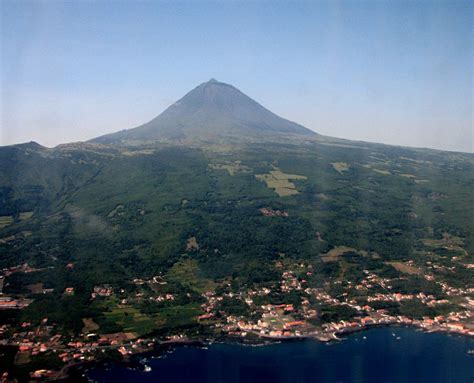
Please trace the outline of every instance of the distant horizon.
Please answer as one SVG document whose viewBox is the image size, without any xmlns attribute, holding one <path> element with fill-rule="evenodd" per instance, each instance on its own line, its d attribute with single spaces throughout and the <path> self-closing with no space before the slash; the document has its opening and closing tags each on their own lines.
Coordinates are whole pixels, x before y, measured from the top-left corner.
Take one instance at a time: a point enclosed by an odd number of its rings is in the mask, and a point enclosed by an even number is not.
<svg viewBox="0 0 474 383">
<path fill-rule="evenodd" d="M 415 149 L 420 149 L 437 150 L 451 152 L 457 152 L 469 154 L 474 154 L 474 151 L 468 152 L 456 150 L 440 149 L 427 147 L 417 146 L 402 145 L 380 142 L 363 140 L 355 139 L 349 139 L 344 137 L 340 137 L 322 134 L 312 129 L 308 128 L 314 132 L 323 136 L 327 137 L 358 142 L 366 142 L 372 144 L 377 144 L 400 147 L 405 147 Z M 82 140 L 63 142 L 58 143 L 54 145 L 46 145 L 40 142 L 33 140 L 26 141 L 3 145 L 0 146 L 10 146 L 26 144 L 33 142 L 47 148 L 52 149 L 60 145 L 64 145 L 78 143 L 85 143 L 100 136 L 94 136 Z M 168 106 L 161 112 L 149 120 L 145 121 L 141 124 L 128 128 L 121 129 L 114 132 L 107 132 L 112 133 L 119 132 L 123 130 L 130 130 L 138 127 L 148 122 L 162 113 L 169 107 L 180 100 L 179 99 L 174 102 Z M 237 86 L 217 79 L 213 77 L 206 82 L 216 81 L 222 83 L 233 86 L 240 90 Z M 289 121 L 299 124 L 299 121 Z M 274 111 L 270 110 L 272 112 L 278 115 L 278 113 Z M 285 118 L 283 115 L 279 117 Z M 206 83 L 205 81 L 199 84 Z M 266 106 L 262 104 L 264 107 Z M 301 125 L 305 127 L 307 126 Z"/>
<path fill-rule="evenodd" d="M 472 92 L 472 5 L 469 1 L 404 3 L 379 2 L 357 3 L 353 2 L 249 3 L 122 3 L 13 2 L 4 1 L 0 8 L 2 22 L 0 79 L 2 86 L 0 106 L 0 146 L 33 141 L 47 147 L 92 139 L 105 134 L 134 128 L 154 118 L 196 86 L 213 78 L 232 85 L 276 114 L 325 136 L 390 145 L 470 153 L 474 152 Z"/>
</svg>

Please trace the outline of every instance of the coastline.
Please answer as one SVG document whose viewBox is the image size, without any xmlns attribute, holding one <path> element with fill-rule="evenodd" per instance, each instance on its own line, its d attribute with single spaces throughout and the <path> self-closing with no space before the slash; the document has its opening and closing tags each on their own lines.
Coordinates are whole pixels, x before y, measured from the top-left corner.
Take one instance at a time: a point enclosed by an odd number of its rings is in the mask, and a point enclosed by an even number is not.
<svg viewBox="0 0 474 383">
<path fill-rule="evenodd" d="M 146 365 L 143 360 L 149 358 L 156 358 L 167 352 L 172 352 L 175 348 L 185 346 L 190 347 L 205 348 L 215 343 L 226 344 L 235 344 L 247 346 L 261 347 L 281 343 L 286 343 L 306 341 L 313 341 L 326 344 L 337 343 L 354 334 L 361 333 L 374 329 L 381 328 L 403 328 L 412 329 L 424 333 L 437 333 L 465 338 L 474 339 L 472 335 L 453 331 L 432 329 L 426 329 L 419 326 L 396 323 L 385 323 L 381 324 L 371 324 L 356 328 L 347 328 L 336 332 L 331 336 L 317 337 L 309 334 L 298 336 L 282 336 L 278 337 L 262 336 L 252 339 L 248 339 L 233 335 L 225 335 L 215 339 L 203 338 L 183 338 L 171 340 L 165 340 L 158 343 L 151 349 L 146 351 L 134 353 L 126 356 L 121 360 L 84 361 L 64 366 L 61 370 L 61 374 L 58 378 L 48 381 L 57 383 L 62 382 L 66 383 L 73 382 L 90 382 L 85 373 L 90 369 L 106 365 L 118 365 L 125 366 L 132 369 L 144 370 Z"/>
</svg>

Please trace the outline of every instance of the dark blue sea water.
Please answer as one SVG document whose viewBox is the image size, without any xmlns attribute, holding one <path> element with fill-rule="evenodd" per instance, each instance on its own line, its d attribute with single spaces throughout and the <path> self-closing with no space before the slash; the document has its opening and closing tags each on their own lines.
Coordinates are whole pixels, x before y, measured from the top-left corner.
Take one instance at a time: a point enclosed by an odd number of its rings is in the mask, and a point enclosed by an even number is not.
<svg viewBox="0 0 474 383">
<path fill-rule="evenodd" d="M 88 372 L 89 377 L 98 382 L 227 382 L 261 383 L 266 382 L 331 382 L 371 382 L 375 383 L 392 382 L 438 382 L 442 383 L 457 382 L 474 383 L 474 355 L 467 355 L 468 349 L 474 349 L 474 340 L 466 338 L 441 334 L 429 334 L 406 328 L 379 328 L 351 335 L 339 343 L 323 344 L 316 341 L 306 341 L 276 344 L 260 347 L 243 346 L 234 344 L 213 344 L 206 349 L 191 347 L 179 347 L 163 357 L 148 360 L 146 364 L 153 368 L 151 372 L 131 370 L 119 365 L 112 368 L 99 367 Z"/>
</svg>

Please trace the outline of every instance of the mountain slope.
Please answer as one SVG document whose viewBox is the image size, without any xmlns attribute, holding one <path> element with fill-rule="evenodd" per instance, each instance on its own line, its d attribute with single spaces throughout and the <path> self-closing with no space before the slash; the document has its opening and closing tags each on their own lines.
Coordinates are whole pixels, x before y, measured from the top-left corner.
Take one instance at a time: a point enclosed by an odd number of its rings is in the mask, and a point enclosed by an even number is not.
<svg viewBox="0 0 474 383">
<path fill-rule="evenodd" d="M 195 88 L 157 117 L 145 124 L 136 128 L 102 136 L 90 141 L 104 144 L 142 141 L 211 140 L 227 138 L 232 138 L 240 140 L 253 140 L 261 138 L 274 138 L 298 135 L 307 137 L 318 136 L 314 132 L 300 125 L 282 118 L 271 112 L 256 102 L 231 85 L 211 80 Z"/>
<path fill-rule="evenodd" d="M 474 155 L 357 142 L 321 136 L 280 118 L 228 85 L 211 82 L 196 88 L 155 120 L 139 128 L 99 138 L 96 142 L 63 144 L 49 149 L 32 142 L 0 148 L 0 277 L 0 289 L 3 294 L 30 305 L 21 310 L 0 310 L 0 325 L 8 323 L 7 340 L 18 342 L 11 334 L 26 333 L 21 323 L 44 327 L 44 317 L 52 327 L 48 337 L 63 333 L 82 344 L 88 321 L 97 325 L 97 335 L 132 333 L 141 336 L 165 338 L 174 335 L 219 337 L 240 330 L 226 318 L 239 317 L 253 326 L 266 321 L 270 327 L 263 331 L 286 331 L 284 324 L 294 320 L 305 321 L 300 333 L 331 335 L 332 323 L 343 321 L 361 323 L 363 317 L 386 315 L 411 319 L 450 317 L 471 327 L 474 314 L 470 301 L 474 287 Z M 268 321 L 267 306 L 293 305 L 291 314 L 277 308 L 279 319 Z M 171 134 L 182 134 L 185 139 L 170 139 Z M 27 341 L 44 342 L 27 334 Z M 96 291 L 106 289 L 109 293 L 96 296 Z M 31 366 L 38 366 L 33 354 Z"/>
</svg>

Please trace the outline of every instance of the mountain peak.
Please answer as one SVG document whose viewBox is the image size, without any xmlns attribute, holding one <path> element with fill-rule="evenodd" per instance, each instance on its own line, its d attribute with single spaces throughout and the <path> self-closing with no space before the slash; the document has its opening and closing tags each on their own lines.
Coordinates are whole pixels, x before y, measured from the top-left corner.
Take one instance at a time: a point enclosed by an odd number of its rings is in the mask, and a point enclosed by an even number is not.
<svg viewBox="0 0 474 383">
<path fill-rule="evenodd" d="M 243 141 L 254 141 L 283 138 L 283 136 L 296 135 L 309 137 L 317 134 L 307 128 L 282 118 L 271 112 L 230 84 L 223 83 L 212 78 L 207 82 L 203 83 L 192 90 L 157 117 L 145 124 L 136 128 L 119 132 L 96 138 L 91 142 L 104 143 L 118 143 L 156 141 L 203 141 L 229 139 Z"/>
</svg>

